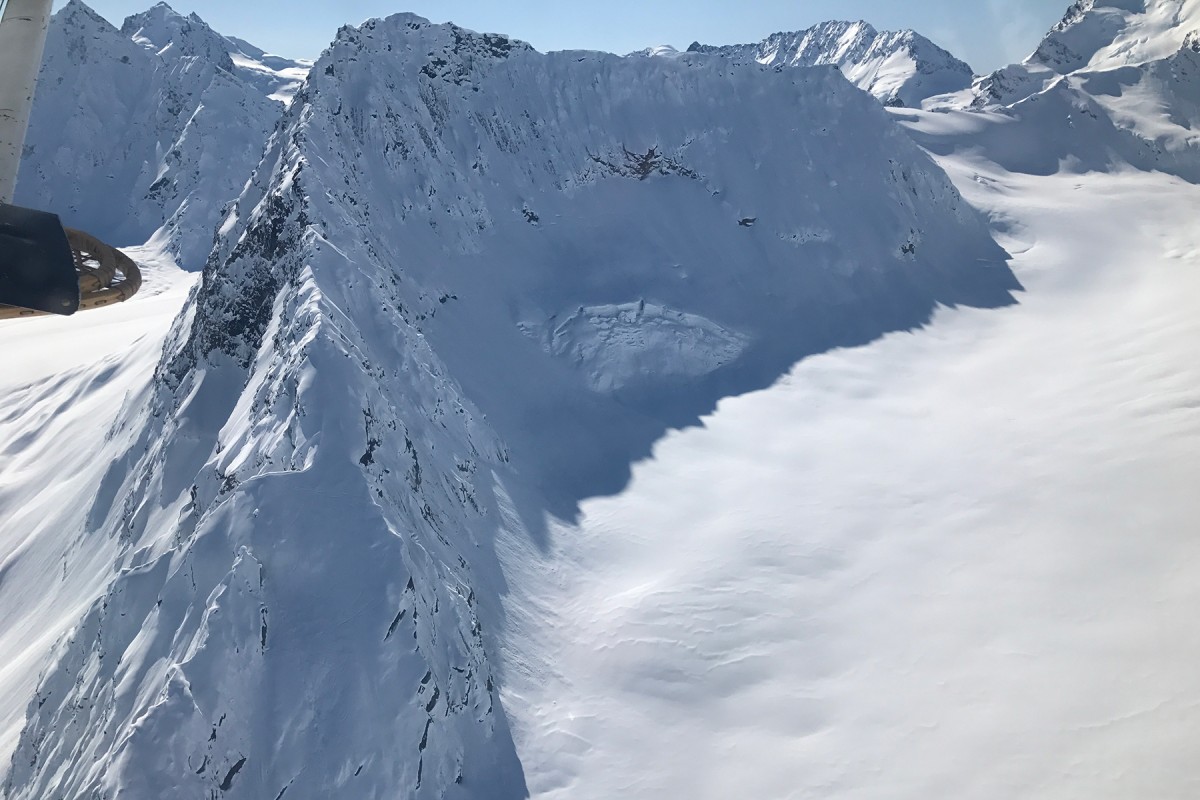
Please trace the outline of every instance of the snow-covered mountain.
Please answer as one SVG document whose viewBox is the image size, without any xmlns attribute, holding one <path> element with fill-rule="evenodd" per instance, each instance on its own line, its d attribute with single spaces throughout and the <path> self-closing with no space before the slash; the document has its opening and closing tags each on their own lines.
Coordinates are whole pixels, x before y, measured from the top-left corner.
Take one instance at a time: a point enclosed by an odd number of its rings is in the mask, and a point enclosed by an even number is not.
<svg viewBox="0 0 1200 800">
<path fill-rule="evenodd" d="M 1192 0 L 1077 0 L 1051 30 L 1032 54 L 1022 63 L 1003 68 L 981 79 L 976 87 L 977 105 L 994 104 L 1009 105 L 1046 88 L 1060 77 L 1080 72 L 1101 73 L 1167 61 L 1188 45 L 1200 30 L 1200 4 Z"/>
<path fill-rule="evenodd" d="M 221 35 L 212 29 L 195 13 L 184 16 L 176 12 L 167 3 L 160 2 L 146 12 L 128 17 L 122 25 L 121 32 L 167 60 L 197 57 L 235 75 L 272 99 L 288 104 L 312 67 L 310 61 L 290 59 L 270 54 L 241 39 Z"/>
<path fill-rule="evenodd" d="M 830 21 L 801 31 L 776 33 L 756 44 L 713 46 L 693 42 L 688 51 L 718 54 L 742 62 L 755 62 L 768 65 L 796 66 L 837 65 L 850 81 L 890 106 L 919 107 L 926 98 L 965 89 L 972 84 L 974 73 L 970 66 L 914 31 L 880 32 L 865 22 Z"/>
<path fill-rule="evenodd" d="M 1075 171 L 1106 170 L 1117 164 L 1170 172 L 1193 182 L 1200 181 L 1200 22 L 1200 4 L 1192 0 L 1087 0 L 1075 3 L 1028 59 L 981 78 L 971 90 L 953 97 L 944 105 L 1001 114 L 1025 132 L 1024 137 L 986 125 L 980 143 L 994 160 L 1015 171 L 1051 174 L 1064 167 Z"/>
<path fill-rule="evenodd" d="M 235 70 L 226 39 L 213 30 L 195 13 L 185 16 L 175 12 L 166 2 L 159 2 L 147 11 L 127 17 L 120 29 L 121 33 L 167 61 L 177 61 L 196 58 L 231 73 Z"/>
<path fill-rule="evenodd" d="M 520 42 L 402 15 L 340 32 L 235 190 L 202 275 L 180 273 L 146 247 L 146 290 L 129 303 L 83 316 L 0 324 L 0 792 L 7 800 L 160 798 L 663 798 L 1144 798 L 1197 796 L 1194 732 L 1200 722 L 1196 491 L 1200 459 L 1200 320 L 1187 300 L 1200 290 L 1200 197 L 1195 166 L 1197 20 L 1192 1 L 1078 5 L 1038 51 L 1045 76 L 1000 105 L 965 89 L 933 110 L 883 108 L 830 67 L 792 69 L 662 47 L 625 59 L 593 53 L 538 54 Z M 121 54 L 172 70 L 223 59 L 218 39 L 175 40 L 194 21 L 155 10 L 134 23 Z M 285 65 L 236 41 L 227 53 L 283 72 Z M 1027 289 L 1013 305 L 1011 263 Z"/>
<path fill-rule="evenodd" d="M 303 65 L 267 64 L 253 48 L 235 47 L 195 16 L 183 17 L 164 4 L 128 19 L 119 31 L 78 0 L 72 0 L 53 18 L 17 189 L 17 203 L 56 210 L 67 224 L 86 229 L 117 245 L 140 244 L 158 235 L 183 263 L 198 269 L 211 249 L 215 225 L 225 203 L 236 197 L 261 156 L 267 139 L 284 107 L 278 98 L 292 91 Z"/>
<path fill-rule="evenodd" d="M 545 549 L 547 518 L 573 519 L 583 498 L 615 492 L 666 429 L 697 422 L 722 397 L 769 385 L 800 357 L 925 323 L 936 306 L 1008 304 L 1017 285 L 984 220 L 880 106 L 833 69 L 779 70 L 692 54 L 673 59 L 630 59 L 583 51 L 542 55 L 519 41 L 401 15 L 342 29 L 290 106 L 257 169 L 226 216 L 197 292 L 169 335 L 148 401 L 129 406 L 110 431 L 96 502 L 77 534 L 120 544 L 117 571 L 39 682 L 6 780 L 11 800 L 59 796 L 272 798 L 501 798 L 526 796 L 525 780 L 501 699 L 507 670 L 503 597 L 509 592 L 497 549 L 502 533 Z"/>
</svg>

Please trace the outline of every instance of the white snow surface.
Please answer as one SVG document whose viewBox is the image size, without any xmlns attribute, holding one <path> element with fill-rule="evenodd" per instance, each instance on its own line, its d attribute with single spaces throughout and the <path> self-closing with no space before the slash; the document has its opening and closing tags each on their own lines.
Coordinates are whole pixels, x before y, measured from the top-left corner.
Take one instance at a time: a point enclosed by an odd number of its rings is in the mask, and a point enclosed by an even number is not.
<svg viewBox="0 0 1200 800">
<path fill-rule="evenodd" d="M 71 631 L 108 582 L 120 547 L 117 539 L 90 534 L 114 488 L 103 484 L 107 456 L 129 445 L 129 439 L 113 423 L 145 403 L 164 338 L 197 276 L 181 272 L 167 256 L 147 248 L 133 248 L 127 252 L 138 261 L 147 285 L 132 301 L 71 318 L 37 318 L 0 323 L 0 449 L 4 466 L 0 476 L 0 506 L 4 519 L 0 544 L 0 658 L 0 752 L 6 759 L 15 747 L 27 705 L 53 644 Z"/>
<path fill-rule="evenodd" d="M 224 37 L 230 45 L 230 55 L 236 71 L 243 80 L 256 86 L 271 99 L 289 105 L 309 74 L 313 63 L 306 59 L 295 59 L 268 53 L 246 41 L 235 37 Z"/>
<path fill-rule="evenodd" d="M 1111 3 L 1077 2 L 1025 63 L 1009 66 L 978 81 L 972 89 L 930 99 L 925 107 L 944 113 L 976 131 L 975 144 L 988 158 L 1011 171 L 1037 175 L 1130 169 L 1166 172 L 1192 182 L 1200 181 L 1200 15 L 1200 4 L 1187 0 L 1124 0 Z M 927 139 L 918 131 L 918 140 L 934 150 L 942 146 L 937 138 Z M 1001 124 L 983 124 L 988 119 Z"/>
<path fill-rule="evenodd" d="M 751 61 L 770 66 L 807 67 L 822 65 L 835 65 L 856 85 L 890 106 L 920 107 L 927 98 L 959 91 L 971 86 L 975 74 L 970 66 L 923 36 L 911 30 L 880 32 L 866 22 L 829 21 L 801 31 L 775 33 L 757 44 L 713 46 L 693 42 L 688 51 L 716 54 L 741 62 Z M 663 55 L 660 49 L 652 48 L 643 55 Z"/>
<path fill-rule="evenodd" d="M 0 453 L 0 665 L 0 784 L 7 800 L 56 797 L 385 798 L 835 797 L 1185 797 L 1195 795 L 1196 607 L 1197 325 L 1186 298 L 1200 288 L 1196 185 L 1186 182 L 1187 148 L 1167 159 L 1175 174 L 1141 168 L 1127 135 L 1136 126 L 1184 128 L 1172 70 L 1132 91 L 1121 126 L 1107 113 L 1112 84 L 1078 83 L 1014 111 L 886 112 L 831 68 L 784 70 L 697 54 L 639 60 L 592 53 L 539 54 L 515 41 L 401 15 L 342 30 L 298 94 L 224 221 L 199 284 L 147 248 L 148 290 L 128 305 L 71 318 L 0 323 Z"/>
<path fill-rule="evenodd" d="M 1196 630 L 1200 453 L 1200 372 L 1194 354 L 1200 326 L 1188 299 L 1200 291 L 1200 189 L 1162 174 L 1018 176 L 963 153 L 943 161 L 972 201 L 994 213 L 1027 291 L 1019 306 L 998 311 L 944 310 L 924 330 L 806 359 L 770 390 L 725 400 L 700 428 L 669 433 L 619 496 L 587 501 L 578 525 L 552 525 L 548 554 L 515 535 L 501 550 L 514 595 L 505 695 L 532 794 L 539 798 L 929 798 L 1191 797 L 1199 790 L 1194 732 L 1200 722 L 1199 635 Z"/>
</svg>

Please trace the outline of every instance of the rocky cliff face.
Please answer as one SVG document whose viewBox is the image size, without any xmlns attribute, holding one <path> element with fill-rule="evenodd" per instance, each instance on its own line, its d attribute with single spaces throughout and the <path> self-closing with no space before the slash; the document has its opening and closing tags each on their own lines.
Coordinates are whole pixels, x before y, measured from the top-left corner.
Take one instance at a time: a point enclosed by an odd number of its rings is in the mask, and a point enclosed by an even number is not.
<svg viewBox="0 0 1200 800">
<path fill-rule="evenodd" d="M 833 69 L 779 70 L 692 54 L 675 59 L 627 59 L 595 53 L 540 54 L 519 41 L 399 15 L 341 30 L 271 137 L 265 156 L 224 218 L 198 290 L 167 342 L 150 407 L 131 410 L 118 424 L 137 444 L 115 453 L 94 515 L 95 535 L 120 538 L 124 552 L 109 588 L 58 652 L 32 702 L 5 788 L 11 800 L 55 797 L 386 798 L 519 798 L 526 794 L 516 743 L 502 710 L 503 673 L 521 645 L 505 641 L 505 582 L 495 550 L 501 530 L 543 547 L 546 515 L 573 516 L 581 499 L 621 489 L 635 461 L 670 427 L 694 423 L 722 397 L 767 385 L 804 355 L 922 323 L 938 303 L 1003 304 L 1016 285 L 984 223 L 882 108 Z"/>
<path fill-rule="evenodd" d="M 888 105 L 918 107 L 928 97 L 961 90 L 971 85 L 974 73 L 968 65 L 914 31 L 880 32 L 865 22 L 829 22 L 798 32 L 775 33 L 758 44 L 723 46 L 691 45 L 689 51 L 719 54 L 738 61 L 777 66 L 803 66 L 834 65 L 840 68 L 850 81 Z"/>
<path fill-rule="evenodd" d="M 20 204 L 55 210 L 68 225 L 83 228 L 119 246 L 138 244 L 159 236 L 186 268 L 199 269 L 212 246 L 215 224 L 225 204 L 235 198 L 262 155 L 265 143 L 284 106 L 271 97 L 283 84 L 271 85 L 239 49 L 240 68 L 227 41 L 194 15 L 185 18 L 162 4 L 129 19 L 119 31 L 78 0 L 73 0 L 54 16 L 50 33 L 15 200 Z"/>
</svg>

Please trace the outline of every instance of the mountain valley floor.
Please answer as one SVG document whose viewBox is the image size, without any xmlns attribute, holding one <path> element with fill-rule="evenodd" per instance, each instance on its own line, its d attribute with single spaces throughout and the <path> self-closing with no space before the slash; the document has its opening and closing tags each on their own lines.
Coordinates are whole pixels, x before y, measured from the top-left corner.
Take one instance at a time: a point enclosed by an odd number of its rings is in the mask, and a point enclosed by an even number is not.
<svg viewBox="0 0 1200 800">
<path fill-rule="evenodd" d="M 972 203 L 990 214 L 1026 290 L 1017 306 L 1001 310 L 942 309 L 929 327 L 804 360 L 771 389 L 724 401 L 702 428 L 670 433 L 620 496 L 588 501 L 580 526 L 554 529 L 555 552 L 546 558 L 514 539 L 508 557 L 516 633 L 509 634 L 507 700 L 533 796 L 546 798 L 679 797 L 971 798 L 1184 797 L 1199 792 L 1194 731 L 1200 723 L 1199 636 L 1192 618 L 1200 600 L 1197 479 L 1200 475 L 1200 323 L 1191 301 L 1200 291 L 1200 187 L 1164 175 L 1131 171 L 1038 177 L 1009 173 L 971 155 L 969 141 L 941 163 Z M 955 136 L 953 116 L 906 113 L 923 135 Z"/>
</svg>

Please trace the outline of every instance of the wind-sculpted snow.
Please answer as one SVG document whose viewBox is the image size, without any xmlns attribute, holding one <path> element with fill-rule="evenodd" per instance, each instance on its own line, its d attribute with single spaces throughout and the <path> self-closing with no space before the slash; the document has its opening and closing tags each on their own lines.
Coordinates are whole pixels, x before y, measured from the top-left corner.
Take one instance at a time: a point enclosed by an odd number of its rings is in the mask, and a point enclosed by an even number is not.
<svg viewBox="0 0 1200 800">
<path fill-rule="evenodd" d="M 225 37 L 236 72 L 246 82 L 257 87 L 262 93 L 275 100 L 289 104 L 309 73 L 313 62 L 303 59 L 293 59 L 266 52 L 250 43 L 235 37 Z"/>
<path fill-rule="evenodd" d="M 265 158 L 230 209 L 192 301 L 167 340 L 150 404 L 128 412 L 115 430 L 137 443 L 113 463 L 94 511 L 96 534 L 122 541 L 119 573 L 57 655 L 33 699 L 6 785 L 11 800 L 51 797 L 391 798 L 520 798 L 527 791 L 500 699 L 504 582 L 494 547 L 499 530 L 520 530 L 545 549 L 548 514 L 571 520 L 581 499 L 617 491 L 668 428 L 696 423 L 720 398 L 767 386 L 803 356 L 924 323 L 938 304 L 1007 305 L 1017 284 L 981 218 L 879 105 L 832 69 L 778 70 L 695 55 L 664 61 L 578 52 L 543 55 L 516 41 L 400 15 L 341 30 L 271 138 Z"/>
<path fill-rule="evenodd" d="M 912 31 L 880 32 L 867 23 L 861 22 L 827 22 L 802 31 L 774 34 L 757 44 L 722 46 L 692 44 L 688 51 L 717 54 L 741 62 L 753 62 L 775 66 L 808 67 L 820 65 L 837 65 L 850 81 L 890 106 L 918 107 L 929 97 L 962 90 L 970 86 L 975 76 L 971 67 L 924 37 Z"/>
<path fill-rule="evenodd" d="M 199 269 L 212 246 L 215 228 L 227 203 L 236 198 L 257 161 L 284 106 L 267 95 L 288 91 L 282 77 L 271 83 L 239 49 L 236 66 L 229 43 L 196 16 L 182 17 L 163 4 L 127 20 L 122 33 L 77 0 L 72 0 L 53 18 L 17 190 L 17 203 L 54 210 L 70 225 L 85 229 L 118 246 L 135 245 L 159 236 L 186 268 Z"/>
</svg>

